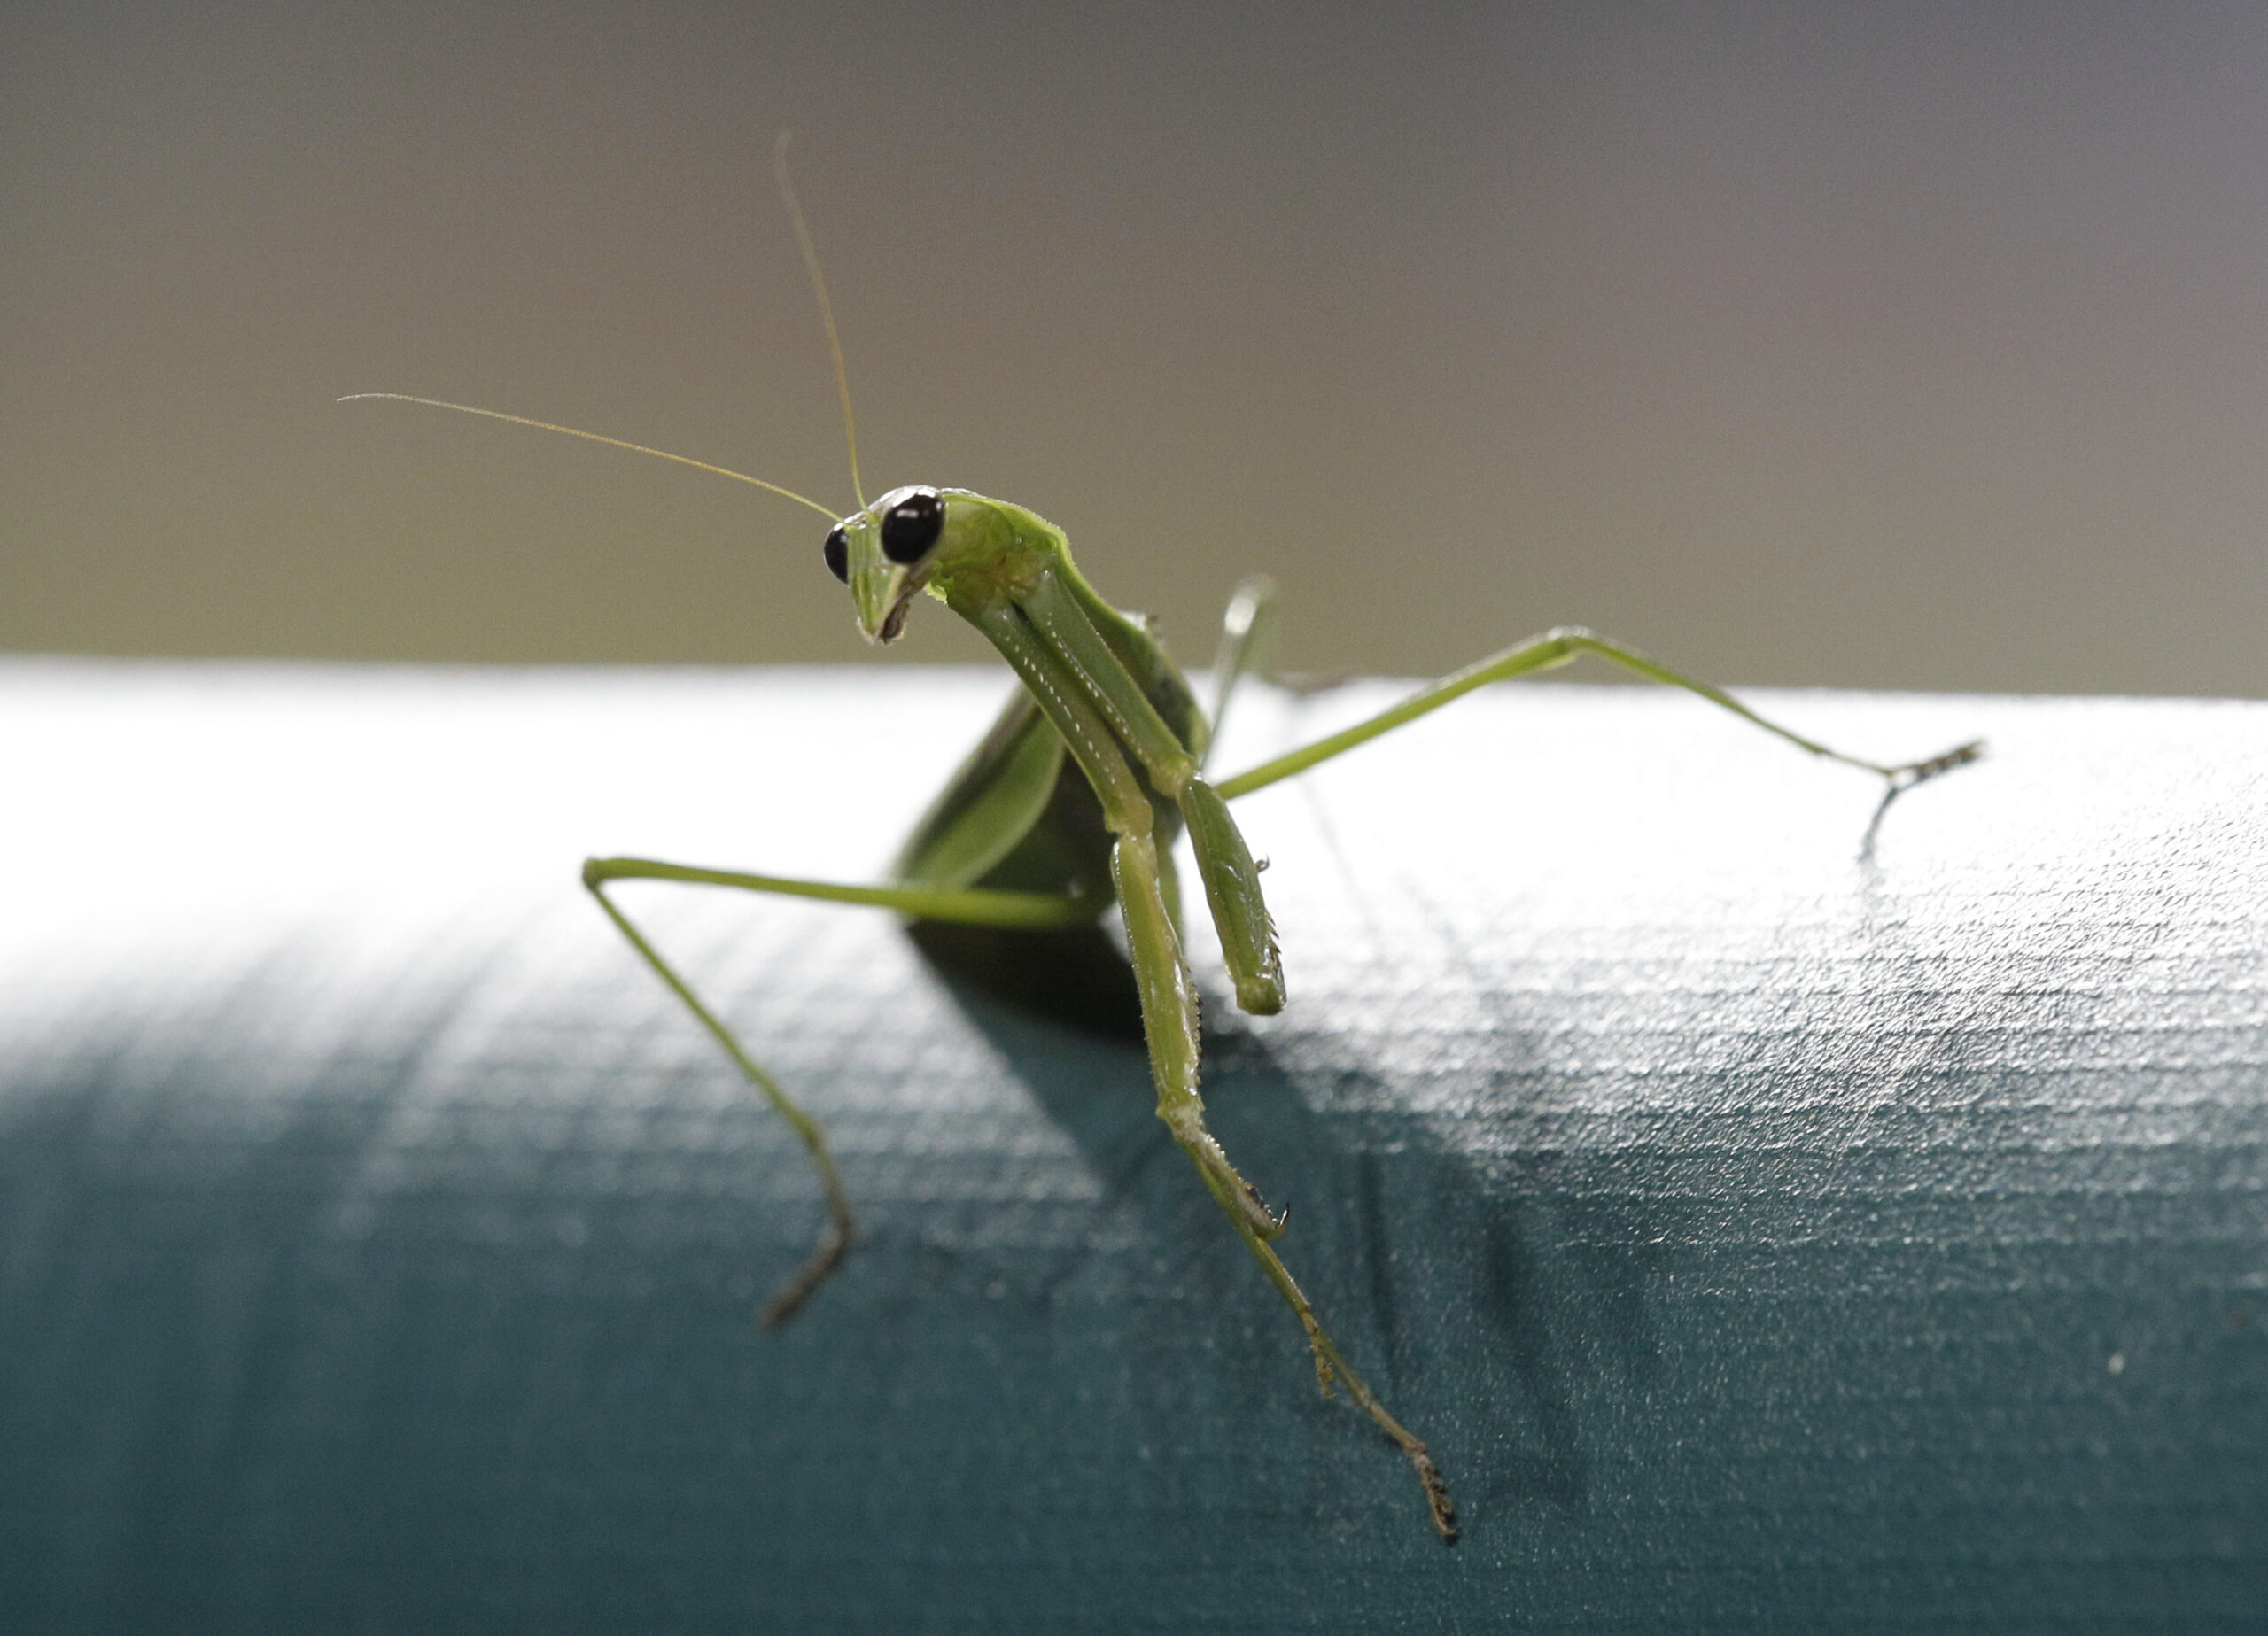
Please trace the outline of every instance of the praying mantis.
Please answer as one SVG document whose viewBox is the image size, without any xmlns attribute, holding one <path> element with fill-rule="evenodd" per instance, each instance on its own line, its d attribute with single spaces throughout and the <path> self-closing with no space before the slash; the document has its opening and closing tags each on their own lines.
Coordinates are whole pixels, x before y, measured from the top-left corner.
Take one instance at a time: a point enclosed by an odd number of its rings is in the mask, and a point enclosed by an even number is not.
<svg viewBox="0 0 2268 1636">
<path fill-rule="evenodd" d="M 1394 1415 L 1343 1355 L 1276 1247 L 1288 1227 L 1208 1130 L 1200 1084 L 1199 999 L 1184 946 L 1176 839 L 1186 834 L 1239 1007 L 1262 1015 L 1284 1007 L 1286 983 L 1255 860 L 1229 809 L 1231 801 L 1311 769 L 1490 684 L 1542 672 L 1591 655 L 1644 679 L 1687 691 L 1808 753 L 1882 778 L 1887 795 L 1977 757 L 1975 741 L 1917 762 L 1882 764 L 1844 753 L 1763 717 L 1728 694 L 1586 629 L 1561 626 L 1476 662 L 1370 718 L 1217 782 L 1206 776 L 1210 740 L 1239 679 L 1251 671 L 1274 606 L 1272 586 L 1247 581 L 1230 604 L 1209 712 L 1144 619 L 1113 609 L 1077 570 L 1065 531 L 1026 508 L 959 488 L 910 485 L 865 499 L 843 355 L 812 236 L 788 177 L 785 136 L 775 151 L 776 174 L 820 310 L 841 395 L 856 506 L 847 516 L 772 482 L 617 439 L 514 415 L 396 393 L 356 393 L 474 414 L 652 454 L 757 485 L 826 516 L 823 564 L 849 591 L 860 635 L 877 645 L 898 640 L 919 598 L 937 599 L 984 634 L 1021 686 L 913 829 L 883 884 L 853 886 L 621 856 L 586 860 L 581 881 L 614 927 L 804 1143 L 824 1194 L 827 1220 L 814 1252 L 765 1305 L 763 1322 L 778 1325 L 804 1306 L 846 1256 L 858 1228 L 823 1127 L 754 1056 L 616 900 L 616 886 L 657 880 L 891 910 L 914 927 L 989 928 L 999 948 L 1095 926 L 1115 906 L 1121 917 L 1161 1120 L 1233 1229 L 1302 1328 L 1324 1396 L 1341 1389 L 1411 1463 L 1439 1538 L 1454 1544 L 1459 1527 L 1448 1486 L 1425 1443 Z"/>
</svg>

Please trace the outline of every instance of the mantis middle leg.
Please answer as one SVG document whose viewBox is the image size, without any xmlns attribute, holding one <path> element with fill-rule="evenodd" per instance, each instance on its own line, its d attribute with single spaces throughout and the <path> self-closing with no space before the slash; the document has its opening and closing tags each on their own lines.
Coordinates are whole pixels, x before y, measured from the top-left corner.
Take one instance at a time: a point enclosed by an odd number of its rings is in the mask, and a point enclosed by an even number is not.
<svg viewBox="0 0 2268 1636">
<path fill-rule="evenodd" d="M 641 858 L 589 858 L 583 868 L 583 883 L 622 935 L 708 1032 L 803 1142 L 821 1184 L 829 1221 L 813 1253 L 762 1307 L 761 1321 L 774 1327 L 794 1314 L 842 1260 L 856 1232 L 854 1217 L 822 1127 L 756 1058 L 608 894 L 608 883 L 623 880 L 660 880 L 882 907 L 931 920 L 1043 929 L 1091 923 L 1099 905 L 1075 898 L 1032 893 L 853 886 L 694 867 Z"/>
</svg>

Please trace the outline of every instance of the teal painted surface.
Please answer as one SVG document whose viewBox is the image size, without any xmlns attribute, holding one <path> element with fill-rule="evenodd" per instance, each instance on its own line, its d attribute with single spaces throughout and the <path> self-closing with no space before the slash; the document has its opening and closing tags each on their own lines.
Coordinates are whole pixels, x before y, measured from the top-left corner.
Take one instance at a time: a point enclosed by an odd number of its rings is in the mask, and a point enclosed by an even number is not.
<svg viewBox="0 0 2268 1636">
<path fill-rule="evenodd" d="M 17 797 L 0 827 L 29 869 L 0 947 L 0 1608 L 38 1630 L 2258 1629 L 2268 1613 L 2268 709 L 2227 704 L 1780 696 L 1789 719 L 1889 756 L 1986 733 L 1993 759 L 1898 802 L 1861 857 L 1872 791 L 1668 697 L 1624 688 L 1508 691 L 1241 809 L 1284 931 L 1293 1004 L 1278 1020 L 1241 1018 L 1208 965 L 1211 1107 L 1228 1149 L 1294 1215 L 1285 1252 L 1358 1364 L 1440 1455 L 1468 1527 L 1454 1551 L 1433 1541 L 1406 1469 L 1354 1413 L 1317 1401 L 1300 1339 L 1154 1120 L 1140 1052 L 954 992 L 877 916 L 656 893 L 654 923 L 833 1130 L 867 1235 L 845 1270 L 783 1334 L 759 1333 L 753 1308 L 817 1232 L 818 1198 L 798 1151 L 615 944 L 572 884 L 586 850 L 855 876 L 878 865 L 998 697 L 983 675 L 412 672 L 17 663 L 0 674 Z M 1353 713 L 1330 695 L 1256 705 L 1222 765 Z"/>
</svg>

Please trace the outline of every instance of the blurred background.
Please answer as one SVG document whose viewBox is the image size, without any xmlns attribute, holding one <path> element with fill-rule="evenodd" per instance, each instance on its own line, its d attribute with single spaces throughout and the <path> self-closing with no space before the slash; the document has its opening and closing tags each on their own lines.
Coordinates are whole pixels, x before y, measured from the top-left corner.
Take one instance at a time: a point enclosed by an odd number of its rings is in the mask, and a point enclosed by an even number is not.
<svg viewBox="0 0 2268 1636">
<path fill-rule="evenodd" d="M 1265 569 L 1288 591 L 1281 663 L 1301 671 L 1430 673 L 1556 622 L 1586 622 L 1723 681 L 1930 689 L 2268 694 L 2268 9 L 2255 5 L 1152 5 L 838 0 L 822 4 L 150 4 L 20 0 L 0 14 L 0 647 L 21 651 L 479 661 L 804 662 L 869 657 L 819 557 L 820 520 L 758 492 L 584 444 L 397 404 L 332 404 L 353 391 L 425 393 L 575 424 L 756 472 L 847 508 L 850 487 L 825 345 L 768 162 L 788 124 L 849 355 L 868 488 L 929 480 L 1019 500 L 1064 524 L 1104 594 L 1153 613 L 1194 664 L 1238 577 Z M 891 657 L 978 659 L 977 640 L 936 609 Z"/>
</svg>

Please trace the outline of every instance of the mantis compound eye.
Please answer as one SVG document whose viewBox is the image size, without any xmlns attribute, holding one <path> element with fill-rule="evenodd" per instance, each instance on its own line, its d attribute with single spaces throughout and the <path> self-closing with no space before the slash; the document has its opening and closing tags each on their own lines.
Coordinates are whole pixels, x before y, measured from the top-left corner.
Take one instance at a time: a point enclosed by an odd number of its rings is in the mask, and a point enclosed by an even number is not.
<svg viewBox="0 0 2268 1636">
<path fill-rule="evenodd" d="M 843 528 L 838 524 L 827 536 L 823 547 L 823 558 L 827 568 L 836 578 L 847 585 L 849 581 L 847 538 Z"/>
<path fill-rule="evenodd" d="M 889 561 L 903 565 L 915 562 L 936 543 L 941 535 L 944 518 L 944 502 L 936 489 L 916 488 L 904 491 L 881 519 L 881 544 L 883 554 Z"/>
</svg>

